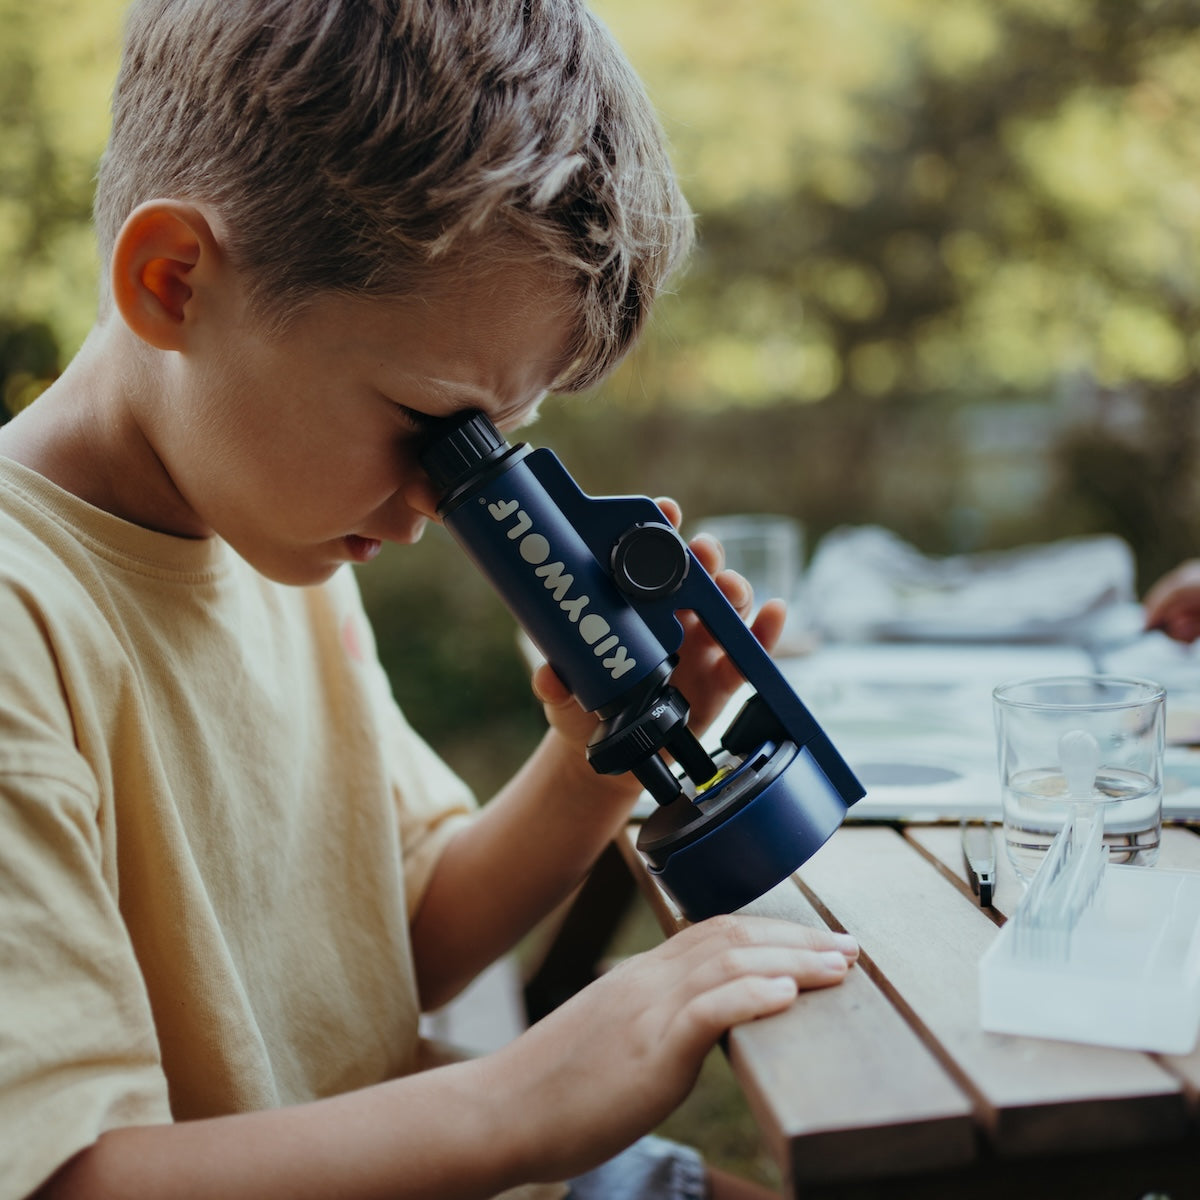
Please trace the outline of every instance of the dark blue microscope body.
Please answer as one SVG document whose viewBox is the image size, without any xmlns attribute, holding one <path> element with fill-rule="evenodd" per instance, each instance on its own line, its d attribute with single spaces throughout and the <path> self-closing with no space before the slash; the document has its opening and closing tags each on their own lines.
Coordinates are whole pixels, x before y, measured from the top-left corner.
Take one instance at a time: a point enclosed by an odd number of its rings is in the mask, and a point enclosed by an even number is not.
<svg viewBox="0 0 1200 1200">
<path fill-rule="evenodd" d="M 431 436 L 421 453 L 422 463 L 442 498 L 438 508 L 444 523 L 505 601 L 514 616 L 582 706 L 600 717 L 587 751 L 592 768 L 607 775 L 632 771 L 660 806 L 643 825 L 636 845 L 661 883 L 692 921 L 740 908 L 790 875 L 832 835 L 864 789 L 826 735 L 659 508 L 646 497 L 591 498 L 583 493 L 552 452 L 509 445 L 485 415 L 471 411 L 453 419 Z M 710 754 L 688 727 L 689 704 L 669 682 L 684 633 L 676 613 L 693 610 L 754 692 L 720 738 L 720 749 Z"/>
</svg>

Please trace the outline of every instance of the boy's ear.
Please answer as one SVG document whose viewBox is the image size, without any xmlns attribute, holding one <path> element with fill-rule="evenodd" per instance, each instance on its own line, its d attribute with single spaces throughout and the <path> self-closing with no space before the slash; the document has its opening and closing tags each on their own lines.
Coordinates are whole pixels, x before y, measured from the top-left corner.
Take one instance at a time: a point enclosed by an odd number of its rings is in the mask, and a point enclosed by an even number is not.
<svg viewBox="0 0 1200 1200">
<path fill-rule="evenodd" d="M 148 343 L 162 350 L 181 350 L 187 335 L 186 325 L 200 276 L 207 274 L 206 268 L 215 266 L 219 257 L 217 241 L 207 217 L 194 205 L 172 200 L 152 200 L 139 205 L 126 220 L 117 237 L 112 256 L 111 281 L 114 302 L 131 331 Z"/>
</svg>

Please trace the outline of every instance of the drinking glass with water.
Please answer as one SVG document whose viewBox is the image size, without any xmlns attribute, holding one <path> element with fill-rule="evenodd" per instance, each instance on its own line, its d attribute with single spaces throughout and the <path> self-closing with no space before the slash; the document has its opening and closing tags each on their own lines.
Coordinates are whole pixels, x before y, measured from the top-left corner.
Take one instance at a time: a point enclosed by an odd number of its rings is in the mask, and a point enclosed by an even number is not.
<svg viewBox="0 0 1200 1200">
<path fill-rule="evenodd" d="M 1102 675 L 1045 677 L 1001 684 L 993 692 L 1006 853 L 1018 875 L 1027 882 L 1033 877 L 1053 839 L 1071 814 L 1102 824 L 1111 863 L 1151 865 L 1158 859 L 1161 830 L 1165 705 L 1165 688 L 1149 680 Z"/>
</svg>

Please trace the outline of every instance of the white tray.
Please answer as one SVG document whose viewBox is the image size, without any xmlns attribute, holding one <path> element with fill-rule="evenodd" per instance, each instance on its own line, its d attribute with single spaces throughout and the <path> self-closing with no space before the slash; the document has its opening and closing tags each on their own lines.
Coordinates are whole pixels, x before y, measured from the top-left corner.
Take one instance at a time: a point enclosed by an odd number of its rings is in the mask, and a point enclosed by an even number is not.
<svg viewBox="0 0 1200 1200">
<path fill-rule="evenodd" d="M 1043 1037 L 1172 1054 L 1190 1054 L 1200 1034 L 1200 872 L 1171 871 L 1138 866 L 1106 866 L 1096 894 L 1073 928 L 1068 956 L 1039 957 L 1016 951 L 1013 922 L 1007 923 L 979 963 L 981 1025 L 987 1031 Z"/>
</svg>

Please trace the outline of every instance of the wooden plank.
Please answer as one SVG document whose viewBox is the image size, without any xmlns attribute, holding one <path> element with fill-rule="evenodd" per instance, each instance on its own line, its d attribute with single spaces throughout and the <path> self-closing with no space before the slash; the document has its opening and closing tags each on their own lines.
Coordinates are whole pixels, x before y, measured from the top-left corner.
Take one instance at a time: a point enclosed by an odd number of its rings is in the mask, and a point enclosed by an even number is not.
<svg viewBox="0 0 1200 1200">
<path fill-rule="evenodd" d="M 793 1186 L 846 1178 L 862 1178 L 958 1165 L 972 1161 L 978 1152 L 971 1103 L 863 970 L 854 968 L 838 987 L 802 993 L 786 1012 L 732 1029 L 728 1041 L 729 1060 L 763 1129 L 769 1133 Z M 790 879 L 744 910 L 824 928 L 824 922 Z"/>
<path fill-rule="evenodd" d="M 978 1024 L 978 960 L 998 932 L 995 922 L 896 831 L 880 827 L 846 827 L 800 870 L 799 877 L 822 913 L 859 938 L 867 968 L 977 1102 L 977 1111 L 998 1153 L 1029 1154 L 1133 1146 L 1181 1137 L 1188 1123 L 1181 1082 L 1149 1056 L 1128 1051 L 985 1033 Z"/>
<path fill-rule="evenodd" d="M 966 895 L 971 896 L 962 860 L 959 827 L 950 825 L 907 826 L 905 836 L 938 862 L 959 882 Z M 1158 865 L 1159 869 L 1200 871 L 1200 832 L 1185 826 L 1164 826 L 1162 848 Z M 1200 1124 L 1200 1044 L 1190 1054 L 1163 1056 L 1158 1060 L 1182 1081 L 1195 1119 Z M 998 876 L 994 910 L 1005 916 L 1010 915 L 1025 890 L 1004 855 L 998 833 Z"/>
<path fill-rule="evenodd" d="M 786 1012 L 732 1029 L 726 1043 L 731 1065 L 780 1168 L 794 1185 L 952 1167 L 972 1161 L 978 1149 L 971 1103 L 865 972 L 854 968 L 838 987 L 802 993 Z M 824 928 L 825 923 L 790 879 L 744 910 Z M 686 922 L 646 872 L 630 838 L 622 838 L 622 850 L 668 932 L 674 932 Z"/>
</svg>

